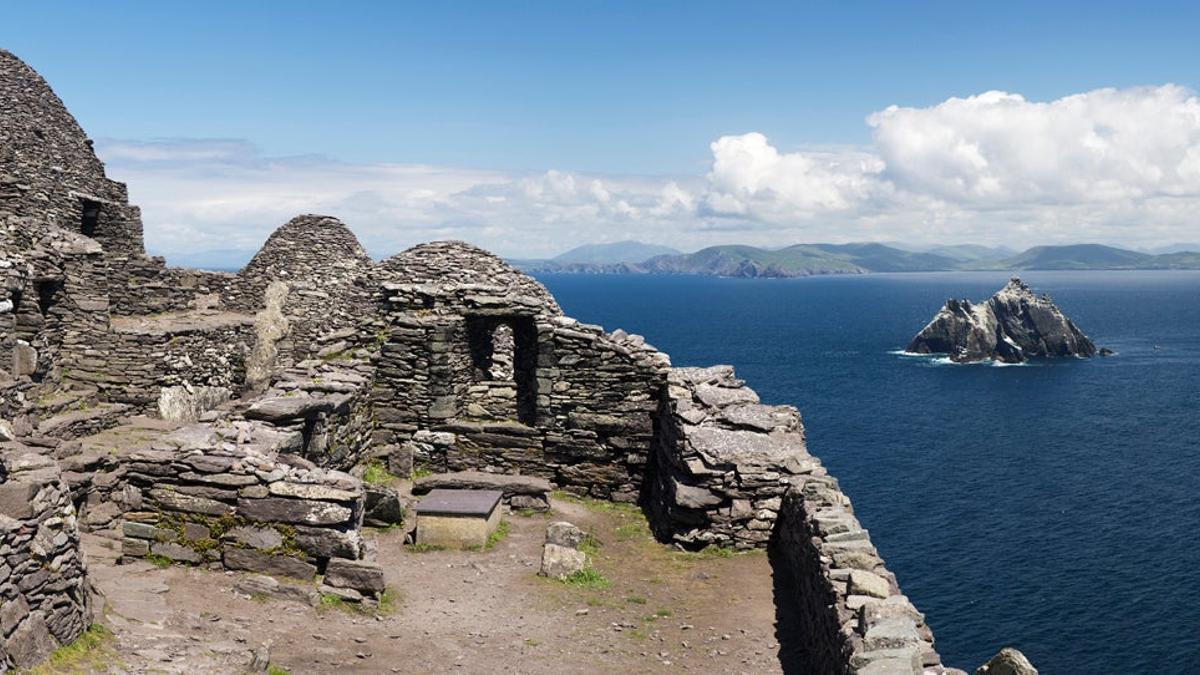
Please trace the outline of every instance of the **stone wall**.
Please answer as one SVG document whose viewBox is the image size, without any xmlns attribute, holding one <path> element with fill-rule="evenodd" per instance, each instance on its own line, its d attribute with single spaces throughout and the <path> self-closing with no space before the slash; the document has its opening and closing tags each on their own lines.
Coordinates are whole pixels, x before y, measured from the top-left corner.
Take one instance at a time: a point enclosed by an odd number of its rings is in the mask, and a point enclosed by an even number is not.
<svg viewBox="0 0 1200 675">
<path fill-rule="evenodd" d="M 34 219 L 37 223 L 87 235 L 109 250 L 133 254 L 144 253 L 139 209 L 129 206 L 125 185 L 106 178 L 104 167 L 93 151 L 92 143 L 43 78 L 9 52 L 0 48 L 0 206 L 0 210 Z"/>
<path fill-rule="evenodd" d="M 667 358 L 635 336 L 613 335 L 565 317 L 543 287 L 490 254 L 458 242 L 441 242 L 413 248 L 383 263 L 378 301 L 384 313 L 386 326 L 376 362 L 375 406 L 380 428 L 377 438 L 384 443 L 409 443 L 417 463 L 439 471 L 476 470 L 541 476 L 572 492 L 630 502 L 638 499 L 649 457 L 658 392 L 664 387 Z"/>
<path fill-rule="evenodd" d="M 318 359 L 303 361 L 280 375 L 264 393 L 234 415 L 288 433 L 298 434 L 299 445 L 285 451 L 318 467 L 348 470 L 369 458 L 374 438 L 375 422 L 372 395 L 373 373 L 365 354 L 353 350 L 338 354 L 336 360 L 326 361 Z"/>
<path fill-rule="evenodd" d="M 43 660 L 55 649 L 76 639 L 92 622 L 91 595 L 76 528 L 75 512 L 68 490 L 52 460 L 13 443 L 0 443 L 0 671 L 31 668 Z"/>
<path fill-rule="evenodd" d="M 86 378 L 107 400 L 129 404 L 141 413 L 151 414 L 157 411 L 162 388 L 175 386 L 224 388 L 232 393 L 239 390 L 245 378 L 245 359 L 253 343 L 253 318 L 247 315 L 212 311 L 195 311 L 144 317 L 114 317 L 109 338 L 113 346 L 107 360 L 94 372 L 88 372 Z"/>
<path fill-rule="evenodd" d="M 796 480 L 783 497 L 772 547 L 777 585 L 784 590 L 776 603 L 791 603 L 786 612 L 796 620 L 787 630 L 790 646 L 809 672 L 844 674 L 930 675 L 962 672 L 944 667 L 934 648 L 934 637 L 923 616 L 900 590 L 896 578 L 886 567 L 865 530 L 854 517 L 850 499 L 843 494 L 834 478 L 816 472 Z"/>
<path fill-rule="evenodd" d="M 219 308 L 236 280 L 236 274 L 167 267 L 162 257 L 109 255 L 108 259 L 111 271 L 109 289 L 112 315 L 149 315 L 195 309 L 203 310 Z"/>
<path fill-rule="evenodd" d="M 334 559 L 361 560 L 364 550 L 359 532 L 363 516 L 364 492 L 361 481 L 346 473 L 320 469 L 294 455 L 305 443 L 301 431 L 278 428 L 264 422 L 228 419 L 217 422 L 186 426 L 155 443 L 152 449 L 134 452 L 125 464 L 124 480 L 135 492 L 126 498 L 128 511 L 124 514 L 122 554 L 135 557 L 160 556 L 177 562 L 259 572 L 311 580 Z"/>
<path fill-rule="evenodd" d="M 762 405 L 756 393 L 735 376 L 732 366 L 715 366 L 707 368 L 674 368 L 668 378 L 669 386 L 659 400 L 652 474 L 648 488 L 647 506 L 658 537 L 691 548 L 714 545 L 742 548 L 764 548 L 770 538 L 787 484 L 801 477 L 825 474 L 818 460 L 808 454 L 800 414 L 794 407 Z"/>
</svg>

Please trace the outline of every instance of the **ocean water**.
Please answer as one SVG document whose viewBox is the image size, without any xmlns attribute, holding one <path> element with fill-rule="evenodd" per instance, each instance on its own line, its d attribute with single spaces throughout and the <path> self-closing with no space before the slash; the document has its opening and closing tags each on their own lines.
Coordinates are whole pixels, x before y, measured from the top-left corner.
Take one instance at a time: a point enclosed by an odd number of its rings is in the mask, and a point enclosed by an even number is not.
<svg viewBox="0 0 1200 675">
<path fill-rule="evenodd" d="M 1200 272 L 1027 272 L 1022 277 L 1039 292 L 1047 292 L 1096 343 L 1119 353 L 1111 359 L 1070 359 L 1012 367 L 949 364 L 942 360 L 897 354 L 950 296 L 984 300 L 1004 284 L 1003 273 L 944 273 L 753 280 L 676 276 L 593 276 L 541 275 L 568 314 L 586 322 L 640 333 L 680 365 L 731 363 L 766 402 L 795 404 L 803 413 L 812 451 L 837 475 L 885 560 L 934 629 L 945 662 L 971 671 L 1009 643 L 1023 650 L 1044 674 L 1200 673 Z"/>
</svg>

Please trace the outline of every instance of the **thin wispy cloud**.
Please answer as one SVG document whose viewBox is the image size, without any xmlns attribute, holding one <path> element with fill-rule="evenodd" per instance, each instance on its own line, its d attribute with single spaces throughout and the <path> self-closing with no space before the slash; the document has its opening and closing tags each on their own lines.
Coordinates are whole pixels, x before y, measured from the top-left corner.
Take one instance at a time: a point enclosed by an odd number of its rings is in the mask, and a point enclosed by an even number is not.
<svg viewBox="0 0 1200 675">
<path fill-rule="evenodd" d="M 386 255 L 423 240 L 460 237 L 510 256 L 548 256 L 580 243 L 634 238 L 684 248 L 733 242 L 775 246 L 804 241 L 897 240 L 916 243 L 971 242 L 1018 245 L 1091 241 L 1149 247 L 1198 237 L 1194 215 L 1200 208 L 1200 101 L 1188 88 L 1168 86 L 1095 90 L 1046 102 L 1030 101 L 1017 94 L 993 91 L 921 108 L 893 106 L 867 116 L 873 140 L 868 147 L 782 150 L 760 133 L 725 136 L 711 142 L 711 166 L 704 174 L 657 177 L 590 175 L 559 167 L 535 174 L 395 163 L 357 164 L 320 156 L 268 157 L 243 140 L 102 141 L 96 145 L 114 177 L 128 182 L 132 199 L 143 207 L 149 247 L 167 255 L 210 248 L 255 250 L 274 228 L 300 212 L 322 212 L 345 219 L 374 254 Z"/>
</svg>

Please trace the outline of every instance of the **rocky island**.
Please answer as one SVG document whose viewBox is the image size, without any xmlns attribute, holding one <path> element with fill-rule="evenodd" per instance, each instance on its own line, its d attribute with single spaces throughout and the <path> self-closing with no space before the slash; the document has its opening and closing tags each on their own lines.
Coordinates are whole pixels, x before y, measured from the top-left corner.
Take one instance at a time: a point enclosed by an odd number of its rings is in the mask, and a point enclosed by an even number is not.
<svg viewBox="0 0 1200 675">
<path fill-rule="evenodd" d="M 968 300 L 949 299 L 932 321 L 913 338 L 906 351 L 919 354 L 947 354 L 951 360 L 961 363 L 991 360 L 1007 363 L 1021 363 L 1036 357 L 1094 356 L 1098 353 L 1095 345 L 1046 295 L 1038 296 L 1017 277 L 1013 277 L 1004 287 L 984 303 L 974 305 Z"/>
</svg>

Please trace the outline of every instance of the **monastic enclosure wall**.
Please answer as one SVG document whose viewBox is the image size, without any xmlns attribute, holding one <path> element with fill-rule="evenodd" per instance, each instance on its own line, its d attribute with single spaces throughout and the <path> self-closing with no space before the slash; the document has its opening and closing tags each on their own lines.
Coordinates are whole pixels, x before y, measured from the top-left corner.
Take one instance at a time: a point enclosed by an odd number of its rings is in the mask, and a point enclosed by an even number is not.
<svg viewBox="0 0 1200 675">
<path fill-rule="evenodd" d="M 134 406 L 137 412 L 151 414 L 156 412 L 162 388 L 175 386 L 224 388 L 232 393 L 238 391 L 245 378 L 245 358 L 253 342 L 252 318 L 244 315 L 212 312 L 191 312 L 144 318 L 124 317 L 114 319 L 110 336 L 111 348 L 107 361 L 99 372 L 89 375 L 87 379 L 99 388 L 105 399 Z"/>
<path fill-rule="evenodd" d="M 333 558 L 361 559 L 363 551 L 360 533 L 363 511 L 362 482 L 348 474 L 320 469 L 290 456 L 303 445 L 302 432 L 277 428 L 262 421 L 227 420 L 220 422 L 187 426 L 161 440 L 150 449 L 131 454 L 123 480 L 136 491 L 124 516 L 122 554 L 135 557 L 157 555 L 181 563 L 200 564 L 312 580 Z"/>
<path fill-rule="evenodd" d="M 53 460 L 11 443 L 0 443 L 0 671 L 31 668 L 41 662 L 55 649 L 76 639 L 92 622 L 91 594 L 77 531 L 75 513 L 68 491 Z"/>
<path fill-rule="evenodd" d="M 109 250 L 139 254 L 143 252 L 140 212 L 129 205 L 125 185 L 105 178 L 103 165 L 93 152 L 92 143 L 43 78 L 9 52 L 0 49 L 0 132 L 0 210 L 32 218 L 40 224 L 57 226 L 93 238 Z"/>
<path fill-rule="evenodd" d="M 167 267 L 163 258 L 146 256 L 116 256 L 108 255 L 111 272 L 109 290 L 112 315 L 148 315 L 197 309 L 218 309 L 237 276 L 229 273 Z"/>
<path fill-rule="evenodd" d="M 668 378 L 669 385 L 658 402 L 653 468 L 648 491 L 647 505 L 657 536 L 690 548 L 712 545 L 740 548 L 765 548 L 774 526 L 788 483 L 804 476 L 825 474 L 818 460 L 808 454 L 799 412 L 791 406 L 773 406 L 761 404 L 756 393 L 736 377 L 730 365 L 705 368 L 673 368 Z"/>
<path fill-rule="evenodd" d="M 918 675 L 947 672 L 934 648 L 934 637 L 923 616 L 901 592 L 895 577 L 886 567 L 870 539 L 853 514 L 850 500 L 842 493 L 835 478 L 815 473 L 796 479 L 783 498 L 772 545 L 774 567 L 784 594 L 777 602 L 791 603 L 783 610 L 795 622 L 788 627 L 788 647 L 804 665 L 805 671 L 838 675 L 865 672 Z"/>
</svg>

